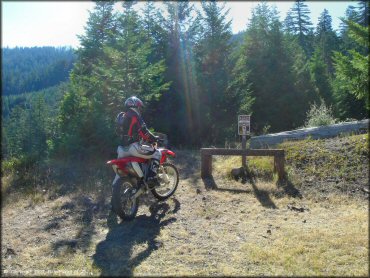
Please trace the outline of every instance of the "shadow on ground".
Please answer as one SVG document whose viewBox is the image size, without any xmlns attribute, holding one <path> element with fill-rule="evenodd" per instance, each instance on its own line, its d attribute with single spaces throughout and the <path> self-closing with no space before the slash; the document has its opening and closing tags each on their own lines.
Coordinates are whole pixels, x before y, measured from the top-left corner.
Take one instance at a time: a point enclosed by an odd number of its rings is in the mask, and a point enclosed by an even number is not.
<svg viewBox="0 0 370 278">
<path fill-rule="evenodd" d="M 281 180 L 276 182 L 277 187 L 282 189 L 286 195 L 296 198 L 301 198 L 303 197 L 299 190 L 294 186 L 293 182 L 288 179 L 284 179 L 286 180 Z"/>
<path fill-rule="evenodd" d="M 242 189 L 220 188 L 215 181 L 213 176 L 206 178 L 202 179 L 206 189 L 208 190 L 225 191 L 238 194 L 247 193 L 253 193 L 258 201 L 259 201 L 261 205 L 267 208 L 277 209 L 278 208 L 271 198 L 269 194 L 275 194 L 266 190 L 258 188 L 256 181 L 257 181 L 256 177 L 249 175 L 242 177 L 241 182 L 243 184 L 247 183 L 251 184 L 251 188 Z M 281 193 L 276 195 L 281 195 L 281 194 L 296 198 L 302 198 L 301 194 L 291 181 L 287 179 L 276 182 L 276 186 L 281 189 Z"/>
<path fill-rule="evenodd" d="M 174 160 L 174 162 L 177 166 L 179 170 L 180 178 L 181 180 L 190 179 L 193 184 L 197 184 L 196 183 L 199 179 L 199 175 L 198 175 L 194 173 L 200 172 L 200 155 L 199 151 L 179 151 L 175 152 L 177 153 L 176 157 Z"/>
<path fill-rule="evenodd" d="M 108 218 L 108 223 L 109 231 L 105 240 L 99 243 L 96 247 L 96 251 L 93 257 L 94 263 L 101 271 L 101 276 L 132 276 L 134 269 L 150 256 L 152 252 L 156 250 L 162 246 L 162 242 L 156 240 L 162 228 L 176 221 L 175 217 L 164 219 L 167 214 L 175 214 L 180 208 L 180 204 L 178 200 L 174 198 L 175 207 L 171 209 L 169 204 L 165 203 L 155 203 L 150 206 L 150 215 L 141 215 L 137 217 L 131 222 L 127 222 L 117 223 L 117 219 L 115 214 L 111 213 Z M 138 252 L 134 250 L 135 246 L 146 246 L 144 250 Z"/>
<path fill-rule="evenodd" d="M 85 253 L 88 249 L 95 231 L 94 216 L 99 216 L 98 213 L 102 214 L 102 212 L 106 209 L 106 205 L 98 201 L 97 203 L 87 196 L 78 196 L 71 201 L 64 204 L 61 208 L 66 213 L 61 216 L 53 217 L 44 228 L 45 231 L 50 231 L 54 229 L 59 229 L 61 225 L 64 225 L 63 221 L 69 217 L 66 215 L 74 215 L 74 222 L 80 226 L 74 238 L 70 239 L 65 239 L 59 240 L 53 243 L 52 246 L 53 251 L 59 254 L 63 254 L 63 252 L 75 252 L 79 250 Z"/>
</svg>

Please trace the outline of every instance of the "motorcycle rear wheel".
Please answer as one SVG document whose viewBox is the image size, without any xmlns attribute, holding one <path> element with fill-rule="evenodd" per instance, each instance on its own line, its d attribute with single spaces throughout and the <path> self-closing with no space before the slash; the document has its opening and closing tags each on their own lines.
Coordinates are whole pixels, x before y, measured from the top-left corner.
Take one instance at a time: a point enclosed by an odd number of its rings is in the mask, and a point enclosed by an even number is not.
<svg viewBox="0 0 370 278">
<path fill-rule="evenodd" d="M 152 194 L 159 200 L 162 201 L 167 199 L 174 194 L 177 188 L 179 181 L 179 174 L 177 169 L 176 166 L 170 163 L 167 162 L 160 165 L 158 172 L 158 177 L 160 185 L 156 187 L 151 190 Z"/>
<path fill-rule="evenodd" d="M 112 199 L 112 209 L 121 219 L 125 221 L 129 221 L 134 219 L 136 215 L 138 210 L 139 202 L 138 198 L 131 200 L 130 198 L 133 194 L 132 190 L 134 189 L 134 185 L 130 179 L 121 177 L 113 184 Z"/>
</svg>

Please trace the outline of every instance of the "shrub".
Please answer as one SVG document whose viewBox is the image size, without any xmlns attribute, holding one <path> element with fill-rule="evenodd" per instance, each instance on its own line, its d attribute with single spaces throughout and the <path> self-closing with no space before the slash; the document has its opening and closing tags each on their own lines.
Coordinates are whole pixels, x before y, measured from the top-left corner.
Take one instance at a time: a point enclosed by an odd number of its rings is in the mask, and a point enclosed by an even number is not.
<svg viewBox="0 0 370 278">
<path fill-rule="evenodd" d="M 331 107 L 327 107 L 324 102 L 321 102 L 320 106 L 317 106 L 315 102 L 312 106 L 311 104 L 310 110 L 307 113 L 307 119 L 305 123 L 305 127 L 312 127 L 323 126 L 327 125 L 334 124 L 338 121 L 337 120 L 333 115 L 332 109 Z"/>
</svg>

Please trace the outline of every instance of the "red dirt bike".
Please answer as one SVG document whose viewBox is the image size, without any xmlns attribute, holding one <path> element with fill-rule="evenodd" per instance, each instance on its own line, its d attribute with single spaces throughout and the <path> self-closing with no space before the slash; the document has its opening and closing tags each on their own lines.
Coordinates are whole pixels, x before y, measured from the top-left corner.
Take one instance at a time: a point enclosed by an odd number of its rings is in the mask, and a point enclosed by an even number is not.
<svg viewBox="0 0 370 278">
<path fill-rule="evenodd" d="M 139 196 L 150 191 L 159 200 L 165 200 L 174 194 L 177 188 L 179 181 L 179 175 L 176 166 L 166 161 L 169 156 L 175 157 L 175 153 L 170 150 L 163 148 L 158 148 L 162 155 L 160 162 L 159 168 L 157 173 L 159 181 L 159 185 L 151 189 L 149 188 L 147 183 L 145 182 L 139 186 L 140 177 L 138 175 L 132 162 L 137 162 L 146 177 L 149 165 L 149 159 L 140 158 L 131 156 L 108 161 L 107 164 L 112 165 L 113 170 L 117 174 L 113 183 L 112 198 L 112 210 L 123 220 L 130 220 L 134 219 L 137 213 L 139 204 Z M 156 144 L 153 145 L 156 149 Z"/>
</svg>

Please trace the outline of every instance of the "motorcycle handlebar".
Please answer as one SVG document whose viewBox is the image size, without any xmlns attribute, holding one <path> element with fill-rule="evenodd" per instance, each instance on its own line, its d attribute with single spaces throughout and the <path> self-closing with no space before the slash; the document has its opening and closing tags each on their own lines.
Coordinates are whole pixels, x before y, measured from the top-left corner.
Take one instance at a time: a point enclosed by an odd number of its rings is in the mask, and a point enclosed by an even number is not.
<svg viewBox="0 0 370 278">
<path fill-rule="evenodd" d="M 164 139 L 158 138 L 156 138 L 151 144 L 156 147 L 158 147 L 158 143 L 161 144 L 165 143 L 164 142 Z"/>
</svg>

